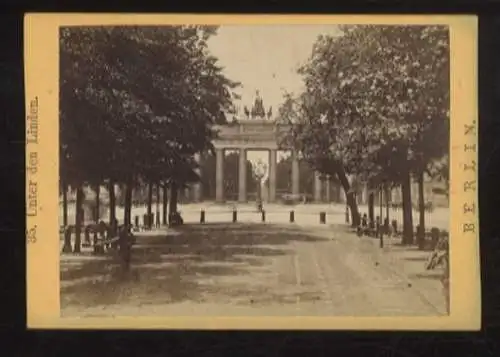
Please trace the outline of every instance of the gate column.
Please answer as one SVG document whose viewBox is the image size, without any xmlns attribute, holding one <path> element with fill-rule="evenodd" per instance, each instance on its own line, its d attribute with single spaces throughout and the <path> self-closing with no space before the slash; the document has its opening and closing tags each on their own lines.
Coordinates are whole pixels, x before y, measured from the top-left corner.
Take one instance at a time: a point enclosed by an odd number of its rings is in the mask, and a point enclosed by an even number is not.
<svg viewBox="0 0 500 357">
<path fill-rule="evenodd" d="M 241 202 L 246 202 L 247 198 L 246 197 L 247 192 L 246 183 L 246 171 L 247 167 L 246 156 L 246 149 L 242 147 L 239 151 L 239 178 L 238 176 L 239 185 L 238 183 L 239 188 L 238 201 Z"/>
<path fill-rule="evenodd" d="M 299 194 L 299 185 L 300 181 L 299 168 L 299 164 L 297 154 L 295 151 L 292 151 L 292 194 L 295 196 Z"/>
<path fill-rule="evenodd" d="M 193 198 L 195 202 L 199 202 L 201 201 L 202 189 L 202 185 L 201 181 L 195 183 L 193 189 L 194 190 L 193 194 Z M 201 161 L 199 152 L 195 155 L 195 160 L 198 165 L 200 165 L 200 161 Z M 201 179 L 201 170 L 199 167 L 195 169 L 195 171 L 200 177 L 200 181 Z"/>
<path fill-rule="evenodd" d="M 223 183 L 224 181 L 224 175 L 223 171 L 224 163 L 224 149 L 220 148 L 216 149 L 216 202 L 223 202 L 224 198 L 224 191 L 223 193 L 224 187 Z"/>
<path fill-rule="evenodd" d="M 274 149 L 270 149 L 269 152 L 269 190 L 268 198 L 269 202 L 275 202 L 276 198 L 276 177 L 277 155 L 277 151 Z"/>
</svg>

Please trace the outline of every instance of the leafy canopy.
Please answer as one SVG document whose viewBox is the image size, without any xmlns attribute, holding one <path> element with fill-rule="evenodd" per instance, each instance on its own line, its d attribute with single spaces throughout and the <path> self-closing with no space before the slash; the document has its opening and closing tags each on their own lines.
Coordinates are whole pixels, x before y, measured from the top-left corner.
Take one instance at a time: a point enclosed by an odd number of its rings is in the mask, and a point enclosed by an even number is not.
<svg viewBox="0 0 500 357">
<path fill-rule="evenodd" d="M 211 125 L 226 122 L 225 115 L 233 110 L 234 91 L 239 85 L 224 76 L 216 58 L 209 53 L 206 41 L 216 33 L 216 28 L 208 26 L 118 26 L 114 27 L 67 27 L 60 30 L 60 58 L 61 176 L 71 183 L 100 182 L 105 179 L 124 180 L 169 180 L 173 178 L 182 181 L 197 179 L 191 170 L 197 166 L 190 157 L 196 153 L 212 149 L 211 140 L 214 135 Z"/>
<path fill-rule="evenodd" d="M 297 96 L 286 95 L 284 104 L 280 109 L 280 117 L 294 125 L 288 139 L 317 170 L 326 173 L 336 172 L 340 164 L 349 173 L 372 182 L 398 182 L 405 171 L 412 170 L 427 170 L 436 159 L 442 158 L 447 152 L 449 140 L 449 52 L 448 28 L 441 26 L 341 26 L 341 36 L 320 36 L 315 43 L 309 61 L 299 69 L 305 83 L 305 90 Z"/>
</svg>

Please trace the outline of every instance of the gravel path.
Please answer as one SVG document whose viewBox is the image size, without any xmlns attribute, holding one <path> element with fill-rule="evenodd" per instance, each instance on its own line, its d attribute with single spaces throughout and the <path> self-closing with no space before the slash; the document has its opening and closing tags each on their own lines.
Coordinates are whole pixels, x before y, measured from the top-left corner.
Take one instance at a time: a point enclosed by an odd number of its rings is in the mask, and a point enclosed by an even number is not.
<svg viewBox="0 0 500 357">
<path fill-rule="evenodd" d="M 63 316 L 129 316 L 176 315 L 181 316 L 224 315 L 267 316 L 271 315 L 314 316 L 426 316 L 442 314 L 444 310 L 444 298 L 440 296 L 440 282 L 427 279 L 426 284 L 418 284 L 418 274 L 413 274 L 413 280 L 409 277 L 411 272 L 405 271 L 402 260 L 393 260 L 370 242 L 338 229 L 314 229 L 297 225 L 245 224 L 209 224 L 205 225 L 188 225 L 177 231 L 160 231 L 139 236 L 133 252 L 133 279 L 124 283 L 116 277 L 117 263 L 113 257 L 95 259 L 85 250 L 81 256 L 63 256 L 61 263 L 61 307 Z"/>
</svg>

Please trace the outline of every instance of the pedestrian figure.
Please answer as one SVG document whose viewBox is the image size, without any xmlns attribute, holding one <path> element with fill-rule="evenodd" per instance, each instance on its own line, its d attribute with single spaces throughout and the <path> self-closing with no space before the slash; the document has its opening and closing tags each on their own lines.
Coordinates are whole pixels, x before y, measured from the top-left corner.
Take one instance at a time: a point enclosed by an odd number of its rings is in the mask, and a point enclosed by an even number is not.
<svg viewBox="0 0 500 357">
<path fill-rule="evenodd" d="M 369 233 L 368 218 L 367 214 L 365 213 L 362 218 L 362 226 L 363 234 L 367 235 Z"/>
<path fill-rule="evenodd" d="M 170 216 L 170 226 L 173 227 L 182 225 L 184 222 L 182 217 L 179 212 L 172 212 L 172 214 Z"/>
<path fill-rule="evenodd" d="M 62 252 L 65 253 L 69 253 L 72 251 L 71 240 L 73 231 L 73 227 L 71 226 L 66 226 L 64 232 L 64 243 Z"/>
<path fill-rule="evenodd" d="M 397 220 L 392 220 L 392 236 L 396 236 L 398 232 L 397 229 Z"/>
<path fill-rule="evenodd" d="M 368 218 L 366 213 L 362 216 L 361 223 L 357 228 L 357 234 L 360 238 L 363 234 L 366 234 L 368 229 Z"/>
<path fill-rule="evenodd" d="M 84 247 L 90 247 L 91 245 L 90 235 L 92 227 L 91 225 L 87 225 L 85 228 L 84 233 L 84 243 L 81 245 Z"/>
<path fill-rule="evenodd" d="M 389 219 L 388 217 L 385 217 L 384 222 L 384 233 L 388 235 L 390 234 Z"/>
</svg>

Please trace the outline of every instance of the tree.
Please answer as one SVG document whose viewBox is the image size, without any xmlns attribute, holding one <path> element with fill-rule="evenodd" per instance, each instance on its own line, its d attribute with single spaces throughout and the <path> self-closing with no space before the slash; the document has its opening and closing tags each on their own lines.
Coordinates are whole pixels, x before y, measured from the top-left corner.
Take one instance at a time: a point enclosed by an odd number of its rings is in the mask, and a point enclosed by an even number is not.
<svg viewBox="0 0 500 357">
<path fill-rule="evenodd" d="M 291 130 L 282 139 L 283 145 L 292 146 L 307 163 L 314 169 L 325 175 L 336 176 L 343 188 L 346 195 L 346 201 L 349 206 L 351 214 L 353 227 L 360 225 L 360 217 L 354 193 L 349 182 L 345 168 L 343 153 L 335 149 L 335 136 L 331 136 L 331 125 L 323 120 L 321 109 L 324 105 L 319 102 L 313 102 L 317 99 L 308 91 L 294 98 L 291 94 L 286 94 L 284 102 L 279 111 L 279 120 L 291 126 Z"/>
<path fill-rule="evenodd" d="M 192 170 L 195 166 L 192 157 L 195 153 L 211 150 L 212 124 L 223 122 L 232 108 L 233 90 L 239 85 L 225 77 L 215 58 L 208 53 L 206 41 L 216 32 L 216 28 L 205 26 L 174 26 L 152 27 L 118 26 L 109 27 L 62 28 L 60 39 L 60 65 L 61 175 L 65 183 L 77 187 L 100 184 L 107 180 L 110 190 L 117 184 L 124 186 L 125 215 L 124 223 L 129 225 L 133 189 L 143 182 L 163 183 L 176 185 L 193 179 Z M 77 220 L 77 227 L 82 223 Z"/>
<path fill-rule="evenodd" d="M 442 156 L 446 140 L 436 140 L 436 134 L 447 135 L 449 100 L 449 49 L 447 28 L 438 26 L 342 26 L 343 34 L 337 37 L 322 36 L 317 39 L 310 61 L 299 70 L 304 79 L 306 90 L 298 97 L 303 118 L 295 125 L 296 139 L 310 157 L 309 161 L 328 161 L 334 158 L 338 168 L 342 168 L 374 186 L 393 184 L 402 185 L 404 220 L 403 243 L 412 243 L 413 231 L 410 183 L 412 174 L 421 173 L 433 158 Z"/>
</svg>

